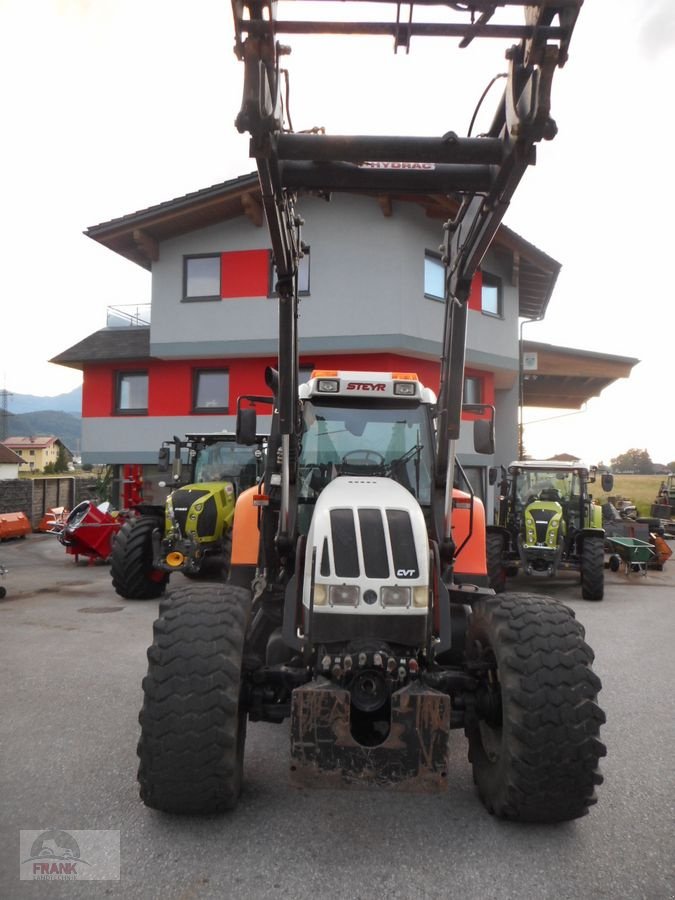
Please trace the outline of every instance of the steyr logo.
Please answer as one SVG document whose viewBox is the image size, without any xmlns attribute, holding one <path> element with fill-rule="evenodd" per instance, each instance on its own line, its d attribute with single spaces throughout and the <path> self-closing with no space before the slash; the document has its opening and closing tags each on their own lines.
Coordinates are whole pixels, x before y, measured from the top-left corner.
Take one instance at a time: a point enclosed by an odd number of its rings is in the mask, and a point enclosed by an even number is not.
<svg viewBox="0 0 675 900">
<path fill-rule="evenodd" d="M 386 383 L 371 383 L 349 382 L 346 389 L 349 391 L 371 391 L 384 392 L 386 389 Z"/>
</svg>

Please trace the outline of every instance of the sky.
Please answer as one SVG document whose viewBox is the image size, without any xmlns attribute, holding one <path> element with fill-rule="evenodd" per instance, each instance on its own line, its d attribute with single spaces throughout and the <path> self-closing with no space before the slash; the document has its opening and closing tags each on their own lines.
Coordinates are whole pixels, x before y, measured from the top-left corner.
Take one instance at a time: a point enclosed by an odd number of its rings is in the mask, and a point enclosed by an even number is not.
<svg viewBox="0 0 675 900">
<path fill-rule="evenodd" d="M 0 366 L 0 387 L 10 392 L 53 396 L 79 385 L 81 373 L 48 363 L 49 359 L 105 325 L 108 306 L 150 303 L 150 274 L 82 235 L 88 227 L 252 171 L 247 139 L 233 127 L 241 100 L 243 68 L 232 53 L 234 30 L 228 0 L 0 0 L 0 78 L 3 85 L 2 112 L 0 242 L 4 258 Z M 525 410 L 525 450 L 533 457 L 569 452 L 593 462 L 606 461 L 632 447 L 646 449 L 656 463 L 675 460 L 672 391 L 668 389 L 675 356 L 675 289 L 667 282 L 673 248 L 671 216 L 675 203 L 675 178 L 670 175 L 675 134 L 671 92 L 675 65 L 675 4 L 670 0 L 585 0 L 573 38 L 568 63 L 554 78 L 551 109 L 560 131 L 555 139 L 539 146 L 537 165 L 527 171 L 504 222 L 563 265 L 545 320 L 523 326 L 524 338 L 640 359 L 630 378 L 618 381 L 580 411 Z M 502 44 L 482 41 L 460 51 L 453 40 L 413 40 L 410 54 L 394 54 L 390 38 L 351 38 L 345 41 L 293 37 L 290 57 L 291 113 L 295 130 L 324 125 L 329 133 L 440 134 L 450 130 L 465 134 L 478 98 L 493 75 L 505 69 Z M 496 92 L 485 100 L 474 133 L 488 127 L 496 102 Z"/>
</svg>

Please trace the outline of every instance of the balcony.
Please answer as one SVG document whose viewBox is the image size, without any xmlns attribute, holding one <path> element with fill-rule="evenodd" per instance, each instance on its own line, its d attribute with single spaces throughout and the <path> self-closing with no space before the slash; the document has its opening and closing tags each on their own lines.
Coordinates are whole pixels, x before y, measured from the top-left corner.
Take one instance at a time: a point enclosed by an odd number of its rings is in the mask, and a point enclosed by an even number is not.
<svg viewBox="0 0 675 900">
<path fill-rule="evenodd" d="M 149 326 L 151 321 L 151 305 L 149 304 L 133 305 L 109 306 L 107 312 L 106 326 L 110 328 Z"/>
</svg>

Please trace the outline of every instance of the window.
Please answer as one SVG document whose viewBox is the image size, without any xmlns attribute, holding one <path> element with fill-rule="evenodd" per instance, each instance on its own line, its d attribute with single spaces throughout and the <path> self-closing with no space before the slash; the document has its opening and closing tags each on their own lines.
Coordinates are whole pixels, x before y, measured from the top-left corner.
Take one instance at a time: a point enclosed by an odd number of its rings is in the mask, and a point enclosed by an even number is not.
<svg viewBox="0 0 675 900">
<path fill-rule="evenodd" d="M 502 318 L 502 301 L 501 280 L 486 273 L 482 273 L 481 302 L 481 310 L 484 314 Z"/>
<path fill-rule="evenodd" d="M 184 288 L 183 293 L 184 299 L 189 300 L 220 299 L 221 259 L 219 254 L 187 257 L 184 258 Z"/>
<path fill-rule="evenodd" d="M 227 413 L 229 401 L 229 371 L 221 369 L 200 369 L 193 372 L 193 413 Z"/>
<path fill-rule="evenodd" d="M 148 406 L 148 372 L 118 372 L 116 379 L 115 410 L 117 414 L 147 414 Z"/>
<path fill-rule="evenodd" d="M 429 298 L 443 301 L 445 298 L 445 267 L 441 261 L 440 256 L 429 251 L 425 251 L 424 270 L 424 295 Z"/>
<path fill-rule="evenodd" d="M 470 485 L 475 495 L 484 502 L 486 501 L 485 478 L 486 471 L 484 467 L 470 466 L 463 466 L 464 472 Z M 467 486 L 463 479 L 460 479 L 459 484 L 460 489 L 467 490 Z"/>
<path fill-rule="evenodd" d="M 303 257 L 299 260 L 298 277 L 298 290 L 299 296 L 306 296 L 310 294 L 310 248 L 305 246 Z M 270 251 L 269 258 L 269 284 L 268 297 L 277 297 L 278 293 L 276 289 L 277 275 L 272 254 Z"/>
<path fill-rule="evenodd" d="M 472 376 L 466 376 L 464 380 L 463 398 L 462 402 L 466 404 L 480 404 L 482 401 L 482 380 L 480 377 Z"/>
</svg>

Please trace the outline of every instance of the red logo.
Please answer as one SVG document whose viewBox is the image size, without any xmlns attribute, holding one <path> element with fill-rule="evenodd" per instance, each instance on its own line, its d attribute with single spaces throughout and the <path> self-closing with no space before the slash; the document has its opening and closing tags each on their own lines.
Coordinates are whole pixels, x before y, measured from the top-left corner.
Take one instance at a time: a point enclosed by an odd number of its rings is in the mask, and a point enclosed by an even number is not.
<svg viewBox="0 0 675 900">
<path fill-rule="evenodd" d="M 346 389 L 349 391 L 371 391 L 384 392 L 386 389 L 386 383 L 371 383 L 349 382 Z"/>
</svg>

